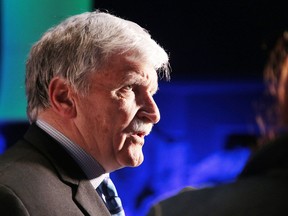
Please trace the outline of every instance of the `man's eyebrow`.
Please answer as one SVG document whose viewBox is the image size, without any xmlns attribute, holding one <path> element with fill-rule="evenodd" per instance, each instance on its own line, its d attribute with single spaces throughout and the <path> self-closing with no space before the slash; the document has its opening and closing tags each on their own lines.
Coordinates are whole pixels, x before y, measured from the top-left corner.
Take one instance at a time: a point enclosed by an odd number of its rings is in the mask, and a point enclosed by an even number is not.
<svg viewBox="0 0 288 216">
<path fill-rule="evenodd" d="M 158 81 L 156 85 L 153 85 L 153 80 L 149 79 L 144 76 L 146 76 L 144 72 L 143 73 L 135 71 L 136 70 L 131 69 L 131 70 L 124 74 L 124 75 L 119 81 L 119 85 L 123 85 L 127 84 L 132 85 L 140 85 L 147 86 L 151 85 L 151 87 L 149 91 L 154 95 L 155 94 L 158 92 L 159 88 Z"/>
<path fill-rule="evenodd" d="M 142 78 L 142 76 L 141 76 L 137 73 L 132 71 L 127 73 L 126 73 L 120 81 L 120 83 L 124 83 L 131 82 L 138 84 L 140 84 L 144 82 L 144 80 L 140 78 Z"/>
</svg>

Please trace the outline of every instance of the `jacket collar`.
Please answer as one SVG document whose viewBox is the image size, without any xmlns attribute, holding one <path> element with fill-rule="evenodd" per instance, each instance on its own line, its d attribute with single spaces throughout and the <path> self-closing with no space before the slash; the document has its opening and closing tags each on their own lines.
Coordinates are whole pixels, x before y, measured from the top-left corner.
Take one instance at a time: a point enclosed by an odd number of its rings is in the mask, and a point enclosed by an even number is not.
<svg viewBox="0 0 288 216">
<path fill-rule="evenodd" d="M 110 215 L 105 205 L 102 200 L 98 194 L 94 189 L 89 181 L 83 172 L 77 164 L 69 154 L 62 148 L 60 144 L 41 129 L 35 124 L 32 124 L 24 136 L 24 139 L 33 145 L 37 150 L 41 152 L 47 160 L 49 160 L 52 165 L 55 169 L 60 179 L 65 183 L 70 186 L 75 193 L 73 193 L 75 200 L 89 215 L 95 215 L 95 212 L 102 216 L 103 215 Z"/>
</svg>

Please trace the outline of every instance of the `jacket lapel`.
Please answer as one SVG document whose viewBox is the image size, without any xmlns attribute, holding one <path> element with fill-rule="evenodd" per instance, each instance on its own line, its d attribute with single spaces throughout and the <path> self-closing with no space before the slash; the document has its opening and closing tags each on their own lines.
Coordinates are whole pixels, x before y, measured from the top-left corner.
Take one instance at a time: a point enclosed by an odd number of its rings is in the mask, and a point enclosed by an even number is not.
<svg viewBox="0 0 288 216">
<path fill-rule="evenodd" d="M 102 199 L 94 189 L 88 180 L 83 180 L 79 183 L 75 196 L 75 201 L 85 209 L 89 215 L 102 216 L 110 216 L 110 214 Z"/>
<path fill-rule="evenodd" d="M 94 216 L 109 216 L 110 214 L 103 201 L 91 184 L 86 178 L 84 174 L 80 168 L 76 163 L 70 156 L 55 140 L 34 124 L 32 124 L 27 132 L 24 137 L 24 138 L 41 152 L 50 162 L 57 172 L 58 177 L 73 189 L 70 191 L 75 191 L 72 196 L 77 205 L 83 210 L 89 215 Z"/>
</svg>

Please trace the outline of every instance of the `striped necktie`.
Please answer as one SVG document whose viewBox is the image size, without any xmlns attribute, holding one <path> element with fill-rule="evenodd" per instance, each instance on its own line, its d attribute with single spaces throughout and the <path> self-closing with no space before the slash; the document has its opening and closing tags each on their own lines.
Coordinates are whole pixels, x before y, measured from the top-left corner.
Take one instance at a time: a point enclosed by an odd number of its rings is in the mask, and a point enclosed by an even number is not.
<svg viewBox="0 0 288 216">
<path fill-rule="evenodd" d="M 104 196 L 106 205 L 111 215 L 116 216 L 125 216 L 125 215 L 120 198 L 118 196 L 115 186 L 112 181 L 109 177 L 106 177 L 98 187 L 96 190 L 100 195 L 101 197 L 102 195 Z"/>
</svg>

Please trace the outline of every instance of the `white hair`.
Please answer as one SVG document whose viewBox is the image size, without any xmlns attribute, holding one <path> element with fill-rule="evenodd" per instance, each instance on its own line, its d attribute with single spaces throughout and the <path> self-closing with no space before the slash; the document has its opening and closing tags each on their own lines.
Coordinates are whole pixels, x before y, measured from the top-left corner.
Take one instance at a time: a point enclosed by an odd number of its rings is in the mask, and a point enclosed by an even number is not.
<svg viewBox="0 0 288 216">
<path fill-rule="evenodd" d="M 88 12 L 68 18 L 58 25 L 48 30 L 42 37 L 32 48 L 26 64 L 26 93 L 28 102 L 27 113 L 31 121 L 35 121 L 37 117 L 39 110 L 49 107 L 48 87 L 50 82 L 53 77 L 58 76 L 65 78 L 78 91 L 83 93 L 86 92 L 89 85 L 88 74 L 92 72 L 96 72 L 107 63 L 110 56 L 114 54 L 119 54 L 132 53 L 132 58 L 138 61 L 143 61 L 153 65 L 155 69 L 165 78 L 169 80 L 169 69 L 168 56 L 164 49 L 153 40 L 147 31 L 135 23 L 104 12 L 94 11 L 96 12 Z"/>
</svg>

